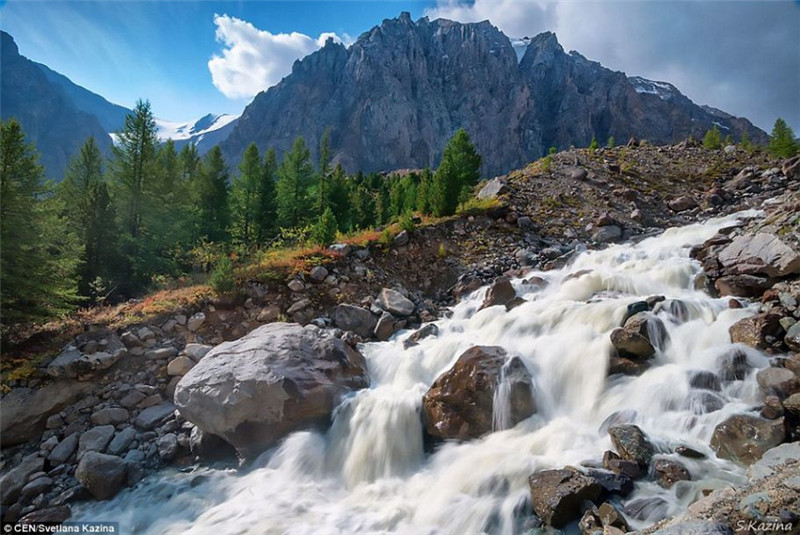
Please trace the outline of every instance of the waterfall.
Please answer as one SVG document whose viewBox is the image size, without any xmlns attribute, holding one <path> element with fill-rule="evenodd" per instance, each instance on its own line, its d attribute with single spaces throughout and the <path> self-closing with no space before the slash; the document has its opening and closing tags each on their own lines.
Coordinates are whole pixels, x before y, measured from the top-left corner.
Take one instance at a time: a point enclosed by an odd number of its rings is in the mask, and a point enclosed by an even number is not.
<svg viewBox="0 0 800 535">
<path fill-rule="evenodd" d="M 363 344 L 372 386 L 349 397 L 337 409 L 329 430 L 294 432 L 243 472 L 202 467 L 186 474 L 171 468 L 154 475 L 107 502 L 76 504 L 74 519 L 119 521 L 125 533 L 262 534 L 404 534 L 525 533 L 530 513 L 527 477 L 536 470 L 599 461 L 611 445 L 604 422 L 622 420 L 640 425 L 661 453 L 683 444 L 708 455 L 706 459 L 681 459 L 693 477 L 665 490 L 652 481 L 641 480 L 623 504 L 640 503 L 640 514 L 630 522 L 638 529 L 666 515 L 679 514 L 705 490 L 743 482 L 744 469 L 715 457 L 708 444 L 715 426 L 734 413 L 746 411 L 760 400 L 753 371 L 743 379 L 725 382 L 719 392 L 700 391 L 689 386 L 691 374 L 700 371 L 721 372 L 724 357 L 731 349 L 728 327 L 757 311 L 757 303 L 729 310 L 726 299 L 715 299 L 694 288 L 700 265 L 688 257 L 691 245 L 699 244 L 736 219 L 732 216 L 664 232 L 635 244 L 624 244 L 582 253 L 564 269 L 527 274 L 545 280 L 547 284 L 528 284 L 525 278 L 512 281 L 517 292 L 526 302 L 508 312 L 501 306 L 479 310 L 486 288 L 478 290 L 454 307 L 450 318 L 438 320 L 439 333 L 404 351 L 402 342 L 411 332 L 397 333 L 390 341 Z M 508 382 L 501 379 L 496 390 L 493 420 L 496 431 L 472 442 L 440 444 L 432 453 L 424 450 L 420 414 L 421 398 L 437 376 L 449 369 L 462 352 L 474 345 L 495 345 L 520 358 L 533 377 L 537 413 L 513 427 L 509 425 Z M 653 295 L 664 295 L 665 301 L 651 311 L 662 322 L 669 342 L 659 345 L 651 367 L 639 376 L 607 376 L 611 331 L 620 325 L 629 304 Z M 754 368 L 768 365 L 767 358 L 756 350 L 741 348 Z"/>
</svg>

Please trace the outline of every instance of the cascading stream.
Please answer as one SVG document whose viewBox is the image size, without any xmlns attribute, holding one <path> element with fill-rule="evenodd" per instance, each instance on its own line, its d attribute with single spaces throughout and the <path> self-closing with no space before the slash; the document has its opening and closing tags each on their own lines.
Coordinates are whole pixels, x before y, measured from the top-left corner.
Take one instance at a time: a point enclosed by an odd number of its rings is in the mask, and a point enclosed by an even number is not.
<svg viewBox="0 0 800 535">
<path fill-rule="evenodd" d="M 639 425 L 663 453 L 682 444 L 707 454 L 708 459 L 681 459 L 693 477 L 666 489 L 642 479 L 626 502 L 656 497 L 632 523 L 637 528 L 681 511 L 705 490 L 743 480 L 743 469 L 715 457 L 708 445 L 714 427 L 732 414 L 749 410 L 759 399 L 753 373 L 742 380 L 728 382 L 716 393 L 689 388 L 690 371 L 720 371 L 720 359 L 731 349 L 728 328 L 756 308 L 728 309 L 727 299 L 714 299 L 693 288 L 699 265 L 688 257 L 691 245 L 698 244 L 735 220 L 733 216 L 667 231 L 638 243 L 583 253 L 565 269 L 531 274 L 548 281 L 544 288 L 513 280 L 517 293 L 527 301 L 509 312 L 500 306 L 478 311 L 486 289 L 478 290 L 455 307 L 451 318 L 437 321 L 440 333 L 405 351 L 401 342 L 410 332 L 400 333 L 387 342 L 363 345 L 373 386 L 350 397 L 336 411 L 328 432 L 294 432 L 244 473 L 202 467 L 189 474 L 167 469 L 107 502 L 76 506 L 76 519 L 119 521 L 125 533 L 300 534 L 378 533 L 416 534 L 521 533 L 530 523 L 528 476 L 537 470 L 600 460 L 604 451 L 612 448 L 604 423 L 609 416 Z M 476 441 L 443 444 L 432 455 L 424 452 L 420 411 L 422 396 L 438 375 L 450 368 L 461 353 L 474 345 L 497 345 L 520 357 L 533 377 L 537 414 L 509 429 L 502 405 L 495 407 L 495 432 Z M 628 305 L 653 294 L 667 297 L 654 312 L 665 324 L 669 341 L 657 348 L 652 367 L 638 377 L 607 376 L 611 331 L 622 322 Z M 764 368 L 768 360 L 756 351 L 743 348 L 751 365 Z"/>
</svg>

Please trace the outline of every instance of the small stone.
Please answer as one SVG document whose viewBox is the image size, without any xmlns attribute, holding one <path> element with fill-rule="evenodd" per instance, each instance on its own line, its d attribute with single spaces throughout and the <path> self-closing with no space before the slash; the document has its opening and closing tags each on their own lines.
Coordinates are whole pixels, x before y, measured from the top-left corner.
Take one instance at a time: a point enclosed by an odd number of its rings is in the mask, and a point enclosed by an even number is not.
<svg viewBox="0 0 800 535">
<path fill-rule="evenodd" d="M 45 427 L 48 429 L 57 429 L 64 425 L 63 418 L 58 414 L 53 414 L 47 418 Z"/>
<path fill-rule="evenodd" d="M 301 299 L 293 304 L 287 309 L 286 314 L 289 316 L 293 316 L 293 315 L 306 309 L 311 303 L 311 299 Z"/>
<path fill-rule="evenodd" d="M 279 316 L 281 312 L 279 307 L 275 305 L 271 305 L 261 310 L 256 319 L 258 322 L 265 323 L 269 323 L 275 321 Z"/>
<path fill-rule="evenodd" d="M 206 315 L 202 312 L 198 312 L 190 317 L 187 321 L 187 329 L 192 332 L 195 332 L 201 328 L 206 319 Z"/>
<path fill-rule="evenodd" d="M 161 437 L 156 441 L 159 457 L 163 460 L 168 461 L 174 458 L 178 450 L 178 443 L 177 436 L 173 433 L 167 433 Z"/>
<path fill-rule="evenodd" d="M 190 358 L 195 362 L 199 362 L 212 348 L 212 346 L 203 344 L 195 343 L 189 343 L 184 347 L 183 353 Z"/>
<path fill-rule="evenodd" d="M 304 286 L 303 282 L 298 279 L 293 279 L 287 285 L 289 289 L 293 292 L 302 292 L 305 288 L 305 284 Z"/>
<path fill-rule="evenodd" d="M 179 356 L 170 361 L 167 367 L 167 374 L 170 376 L 184 376 L 196 364 L 193 360 L 186 356 Z"/>
<path fill-rule="evenodd" d="M 103 452 L 114 435 L 115 429 L 113 425 L 102 425 L 93 428 L 85 432 L 81 435 L 79 440 L 78 457 L 82 457 L 84 453 L 93 451 L 96 452 Z"/>
<path fill-rule="evenodd" d="M 111 408 L 107 408 L 94 412 L 91 417 L 92 424 L 101 425 L 116 424 L 126 422 L 130 417 L 129 413 L 125 408 L 113 407 Z"/>
<path fill-rule="evenodd" d="M 154 349 L 150 350 L 145 353 L 145 358 L 149 360 L 166 360 L 170 359 L 178 354 L 177 348 L 172 347 L 167 347 L 163 348 Z"/>
<path fill-rule="evenodd" d="M 670 459 L 657 459 L 654 464 L 654 471 L 657 482 L 664 488 L 670 488 L 678 481 L 683 481 L 690 480 L 690 474 L 687 468 L 680 462 Z"/>
<path fill-rule="evenodd" d="M 130 409 L 136 407 L 146 396 L 142 393 L 137 390 L 133 389 L 120 400 L 120 405 L 126 408 Z"/>
<path fill-rule="evenodd" d="M 325 267 L 321 266 L 316 266 L 311 269 L 309 276 L 311 280 L 318 283 L 323 282 L 328 275 L 328 271 Z"/>
<path fill-rule="evenodd" d="M 165 402 L 145 409 L 135 418 L 134 425 L 142 429 L 151 430 L 165 420 L 173 415 L 175 409 L 173 404 L 169 402 Z"/>
<path fill-rule="evenodd" d="M 128 427 L 117 433 L 110 443 L 107 448 L 107 453 L 114 455 L 120 455 L 127 451 L 135 439 L 137 433 L 132 427 Z"/>
<path fill-rule="evenodd" d="M 121 457 L 94 452 L 87 452 L 81 460 L 75 472 L 75 477 L 96 499 L 101 500 L 109 499 L 118 493 L 125 483 L 127 474 L 127 464 Z"/>
<path fill-rule="evenodd" d="M 401 232 L 394 237 L 392 244 L 396 247 L 400 247 L 406 245 L 410 239 L 409 234 L 406 230 L 402 230 Z"/>
<path fill-rule="evenodd" d="M 22 488 L 21 495 L 24 498 L 33 498 L 49 490 L 53 485 L 53 481 L 50 477 L 39 477 L 30 481 Z"/>
<path fill-rule="evenodd" d="M 48 459 L 52 467 L 65 463 L 70 458 L 77 448 L 79 440 L 79 433 L 73 433 L 65 438 L 48 454 Z"/>
</svg>

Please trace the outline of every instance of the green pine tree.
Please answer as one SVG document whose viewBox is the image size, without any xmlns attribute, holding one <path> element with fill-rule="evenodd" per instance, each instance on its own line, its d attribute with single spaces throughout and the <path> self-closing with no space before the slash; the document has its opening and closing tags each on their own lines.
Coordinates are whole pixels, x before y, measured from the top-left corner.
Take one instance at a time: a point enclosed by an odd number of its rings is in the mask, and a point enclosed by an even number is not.
<svg viewBox="0 0 800 535">
<path fill-rule="evenodd" d="M 264 169 L 258 149 L 255 143 L 251 143 L 245 150 L 239 167 L 240 175 L 234 178 L 231 192 L 232 216 L 232 233 L 237 242 L 248 248 L 252 246 L 256 238 L 257 232 L 257 219 L 261 200 L 259 191 L 263 186 L 263 177 Z"/>
<path fill-rule="evenodd" d="M 606 146 L 609 148 L 614 148 L 615 146 L 615 138 L 612 136 L 610 136 L 607 141 Z"/>
<path fill-rule="evenodd" d="M 349 190 L 347 177 L 341 165 L 337 165 L 332 174 L 330 181 L 329 197 L 328 201 L 340 229 L 343 230 L 349 228 L 350 215 L 349 196 Z"/>
<path fill-rule="evenodd" d="M 481 157 L 477 153 L 465 130 L 459 129 L 450 140 L 445 148 L 441 162 L 433 178 L 432 206 L 434 213 L 438 216 L 445 216 L 454 214 L 463 191 L 477 184 L 480 175 Z"/>
<path fill-rule="evenodd" d="M 722 141 L 720 132 L 716 124 L 711 129 L 707 131 L 704 137 L 703 141 L 703 145 L 706 149 L 710 149 L 712 150 L 721 148 Z"/>
<path fill-rule="evenodd" d="M 768 149 L 773 156 L 784 158 L 792 157 L 800 152 L 800 144 L 796 138 L 792 129 L 782 118 L 778 118 L 775 123 L 771 134 Z"/>
<path fill-rule="evenodd" d="M 312 229 L 311 236 L 311 240 L 314 244 L 325 247 L 334 242 L 338 228 L 337 222 L 331 207 L 326 207 L 319 219 Z"/>
<path fill-rule="evenodd" d="M 228 182 L 229 176 L 226 164 L 219 146 L 214 146 L 205 156 L 199 178 L 198 197 L 199 201 L 198 210 L 199 215 L 200 237 L 215 243 L 225 242 L 228 238 L 228 228 L 230 219 Z"/>
<path fill-rule="evenodd" d="M 263 245 L 277 234 L 276 209 L 277 211 L 276 188 L 276 180 L 278 167 L 276 154 L 274 149 L 270 148 L 265 155 L 261 176 L 261 182 L 258 191 L 258 208 L 255 220 L 256 232 L 258 243 Z"/>
<path fill-rule="evenodd" d="M 599 145 L 597 140 L 595 136 L 593 134 L 589 147 L 589 151 L 592 155 L 599 147 Z"/>
<path fill-rule="evenodd" d="M 330 129 L 326 129 L 321 138 L 318 152 L 319 154 L 319 164 L 316 179 L 316 192 L 314 210 L 314 214 L 322 214 L 328 205 L 330 192 L 330 186 L 328 182 L 330 171 L 329 167 L 330 159 Z"/>
<path fill-rule="evenodd" d="M 156 154 L 157 150 L 157 130 L 149 101 L 138 100 L 131 114 L 127 114 L 123 130 L 117 134 L 117 142 L 113 148 L 112 172 L 115 182 L 114 196 L 119 204 L 118 213 L 121 219 L 122 232 L 120 237 L 121 249 L 124 259 L 124 268 L 119 278 L 123 294 L 133 294 L 146 285 L 157 268 L 151 238 L 158 235 L 160 228 L 147 228 L 146 221 L 157 222 L 158 217 L 148 217 L 148 211 L 154 207 L 163 205 L 164 200 L 148 197 L 153 188 L 151 182 L 157 174 Z"/>
<path fill-rule="evenodd" d="M 78 293 L 94 302 L 101 301 L 113 291 L 119 265 L 117 246 L 116 214 L 102 168 L 103 157 L 93 138 L 90 137 L 69 164 L 64 179 L 58 189 L 58 194 L 63 204 L 66 221 L 70 230 L 77 236 L 80 252 L 80 263 L 78 269 Z"/>
<path fill-rule="evenodd" d="M 420 183 L 417 189 L 417 197 L 415 209 L 424 214 L 431 214 L 431 198 L 432 178 L 430 170 L 426 168 L 422 172 L 420 178 Z"/>
<path fill-rule="evenodd" d="M 310 152 L 303 138 L 299 136 L 293 144 L 291 151 L 285 154 L 278 172 L 278 178 L 276 186 L 277 202 L 277 214 L 279 225 L 288 228 L 301 226 L 307 221 L 313 202 L 309 197 L 309 190 L 314 178 L 313 168 L 310 162 Z"/>
<path fill-rule="evenodd" d="M 33 145 L 26 143 L 24 134 L 18 122 L 13 119 L 0 125 L 0 238 L 0 304 L 2 324 L 44 319 L 69 312 L 77 301 L 75 273 L 78 252 L 69 234 L 64 232 L 64 223 L 55 216 L 64 207 L 57 205 L 45 181 L 43 168 L 38 164 L 38 155 Z"/>
</svg>

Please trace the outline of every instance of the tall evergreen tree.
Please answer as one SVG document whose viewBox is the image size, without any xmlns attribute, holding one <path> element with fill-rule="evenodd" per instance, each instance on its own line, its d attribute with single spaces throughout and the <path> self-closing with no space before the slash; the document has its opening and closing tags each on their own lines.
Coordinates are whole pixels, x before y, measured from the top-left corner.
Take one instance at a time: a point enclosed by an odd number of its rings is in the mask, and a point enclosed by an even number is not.
<svg viewBox="0 0 800 535">
<path fill-rule="evenodd" d="M 198 198 L 199 202 L 198 208 L 199 218 L 200 237 L 216 243 L 223 242 L 228 238 L 227 230 L 230 218 L 229 207 L 228 170 L 219 146 L 214 146 L 205 156 L 199 176 Z"/>
<path fill-rule="evenodd" d="M 262 165 L 260 155 L 255 143 L 251 143 L 244 152 L 239 168 L 240 174 L 233 181 L 231 196 L 233 224 L 232 228 L 235 240 L 249 248 L 256 238 L 256 223 L 260 202 L 259 190 L 262 186 L 264 169 Z"/>
<path fill-rule="evenodd" d="M 297 137 L 290 152 L 286 153 L 278 171 L 278 179 L 276 184 L 277 202 L 277 212 L 279 224 L 284 227 L 297 227 L 307 222 L 313 202 L 309 197 L 309 189 L 312 184 L 314 176 L 313 168 L 310 162 L 310 152 L 303 138 Z"/>
<path fill-rule="evenodd" d="M 367 229 L 373 227 L 376 222 L 375 198 L 365 183 L 355 187 L 351 194 L 352 223 L 354 229 Z"/>
<path fill-rule="evenodd" d="M 152 176 L 157 144 L 157 129 L 149 101 L 138 100 L 131 114 L 127 114 L 123 130 L 116 135 L 118 140 L 113 149 L 116 167 L 115 174 L 121 189 L 121 195 L 125 203 L 124 223 L 128 234 L 134 239 L 140 235 L 146 183 L 148 177 Z"/>
<path fill-rule="evenodd" d="M 338 225 L 339 229 L 343 230 L 349 227 L 350 213 L 348 183 L 347 177 L 340 163 L 334 170 L 330 179 L 329 197 L 328 201 Z"/>
<path fill-rule="evenodd" d="M 775 123 L 771 134 L 768 149 L 772 155 L 783 158 L 788 158 L 797 154 L 800 150 L 800 144 L 796 138 L 792 129 L 782 118 L 778 118 Z"/>
<path fill-rule="evenodd" d="M 6 324 L 15 322 L 42 319 L 69 311 L 76 301 L 74 272 L 76 251 L 71 248 L 61 222 L 57 221 L 49 190 L 44 181 L 44 170 L 38 163 L 38 156 L 32 144 L 26 143 L 24 134 L 18 122 L 12 120 L 0 124 L 0 232 L 0 299 L 2 323 Z"/>
<path fill-rule="evenodd" d="M 119 210 L 123 231 L 121 238 L 121 249 L 125 259 L 125 268 L 121 278 L 122 292 L 127 294 L 136 292 L 149 281 L 152 273 L 159 268 L 154 248 L 150 238 L 158 235 L 160 229 L 145 227 L 145 220 L 157 223 L 158 217 L 146 217 L 147 212 L 162 201 L 148 196 L 154 190 L 151 182 L 157 174 L 156 167 L 157 133 L 155 122 L 149 102 L 138 100 L 131 114 L 127 115 L 123 129 L 117 136 L 118 141 L 113 148 L 113 175 L 115 179 L 115 197 L 120 206 Z"/>
<path fill-rule="evenodd" d="M 430 214 L 431 210 L 432 176 L 430 170 L 426 168 L 422 172 L 420 178 L 420 183 L 417 189 L 417 197 L 415 209 L 424 214 Z"/>
<path fill-rule="evenodd" d="M 445 148 L 441 162 L 433 178 L 432 206 L 435 214 L 439 216 L 452 215 L 455 211 L 462 193 L 477 184 L 480 175 L 481 157 L 477 153 L 465 130 L 459 129 L 450 140 Z"/>
<path fill-rule="evenodd" d="M 119 265 L 117 254 L 117 234 L 115 222 L 115 211 L 102 168 L 103 158 L 93 138 L 90 137 L 70 163 L 63 181 L 59 186 L 58 194 L 62 199 L 67 222 L 70 229 L 78 238 L 80 250 L 80 263 L 78 271 L 78 292 L 83 296 L 95 301 L 103 298 L 113 291 Z"/>
<path fill-rule="evenodd" d="M 274 236 L 277 230 L 276 217 L 277 204 L 276 195 L 276 180 L 278 167 L 276 154 L 274 149 L 270 148 L 265 155 L 264 161 L 258 193 L 258 209 L 255 221 L 256 229 L 256 236 L 259 244 L 263 244 Z"/>
<path fill-rule="evenodd" d="M 721 147 L 722 141 L 721 135 L 719 130 L 716 124 L 711 129 L 707 131 L 704 137 L 703 142 L 703 146 L 708 149 L 717 149 Z"/>
<path fill-rule="evenodd" d="M 314 244 L 324 247 L 331 244 L 335 239 L 338 226 L 334 214 L 330 207 L 327 207 L 319 218 L 317 222 L 312 229 L 311 235 L 311 239 Z"/>
<path fill-rule="evenodd" d="M 319 162 L 317 175 L 316 192 L 314 210 L 316 214 L 322 214 L 328 205 L 330 192 L 329 177 L 330 171 L 329 167 L 330 161 L 330 129 L 326 129 L 321 138 L 318 152 L 319 156 Z"/>
</svg>

